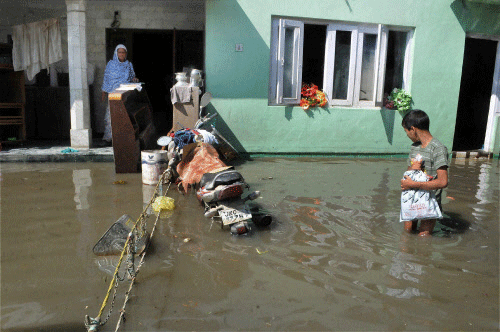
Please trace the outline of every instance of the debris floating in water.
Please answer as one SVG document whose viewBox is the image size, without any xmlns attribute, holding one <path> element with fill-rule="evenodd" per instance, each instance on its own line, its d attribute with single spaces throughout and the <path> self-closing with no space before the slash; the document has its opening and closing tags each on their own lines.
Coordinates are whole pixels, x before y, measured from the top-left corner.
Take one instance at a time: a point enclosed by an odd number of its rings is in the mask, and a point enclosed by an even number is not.
<svg viewBox="0 0 500 332">
<path fill-rule="evenodd" d="M 116 185 L 117 184 L 121 185 L 123 184 L 127 184 L 127 181 L 122 180 L 119 180 L 115 181 L 112 183 Z"/>
<path fill-rule="evenodd" d="M 166 218 L 170 217 L 173 213 L 173 209 L 175 208 L 174 199 L 164 196 L 160 196 L 155 198 L 154 202 L 152 204 L 152 208 L 156 215 L 160 214 L 160 218 Z"/>
<path fill-rule="evenodd" d="M 256 252 L 260 255 L 261 255 L 268 252 L 269 251 L 265 251 L 263 252 L 261 251 L 257 248 L 256 247 Z"/>
</svg>

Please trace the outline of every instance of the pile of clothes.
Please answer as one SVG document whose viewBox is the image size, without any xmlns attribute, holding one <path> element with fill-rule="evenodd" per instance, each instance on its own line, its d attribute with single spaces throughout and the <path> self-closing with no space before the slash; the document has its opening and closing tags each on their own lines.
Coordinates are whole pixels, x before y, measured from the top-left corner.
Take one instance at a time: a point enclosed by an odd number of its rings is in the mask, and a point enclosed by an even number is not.
<svg viewBox="0 0 500 332">
<path fill-rule="evenodd" d="M 203 174 L 215 171 L 218 171 L 230 168 L 222 161 L 216 148 L 219 142 L 216 136 L 206 130 L 200 129 L 192 129 L 186 128 L 170 134 L 170 141 L 165 147 L 168 152 L 169 166 L 172 171 L 172 175 L 175 179 L 185 191 L 199 183 Z"/>
</svg>

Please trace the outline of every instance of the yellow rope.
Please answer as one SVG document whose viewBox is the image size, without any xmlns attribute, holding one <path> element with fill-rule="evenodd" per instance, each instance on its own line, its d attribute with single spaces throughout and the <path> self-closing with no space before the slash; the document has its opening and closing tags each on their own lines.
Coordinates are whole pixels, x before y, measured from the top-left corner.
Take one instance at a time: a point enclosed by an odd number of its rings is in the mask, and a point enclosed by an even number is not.
<svg viewBox="0 0 500 332">
<path fill-rule="evenodd" d="M 130 237 L 132 233 L 136 228 L 140 221 L 144 220 L 144 217 L 148 208 L 150 207 L 154 200 L 156 192 L 157 192 L 159 187 L 162 183 L 164 179 L 165 175 L 170 169 L 168 167 L 162 174 L 157 184 L 153 195 L 150 201 L 141 214 L 138 219 L 133 226 L 126 241 L 116 268 L 112 278 L 106 295 L 101 306 L 99 313 L 95 320 L 99 322 L 103 312 L 106 306 L 115 282 L 115 278 L 116 278 L 124 256 L 127 250 L 127 246 L 130 240 Z"/>
</svg>

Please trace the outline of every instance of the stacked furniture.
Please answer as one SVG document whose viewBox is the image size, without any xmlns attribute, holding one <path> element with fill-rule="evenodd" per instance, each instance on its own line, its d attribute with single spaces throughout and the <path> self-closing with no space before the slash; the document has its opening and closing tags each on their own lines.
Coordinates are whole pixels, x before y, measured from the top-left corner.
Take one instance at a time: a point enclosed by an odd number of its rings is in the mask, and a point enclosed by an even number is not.
<svg viewBox="0 0 500 332">
<path fill-rule="evenodd" d="M 0 142 L 14 142 L 19 141 L 21 142 L 26 140 L 25 107 L 25 84 L 23 71 L 14 71 L 12 63 L 12 46 L 9 44 L 0 44 Z"/>
</svg>

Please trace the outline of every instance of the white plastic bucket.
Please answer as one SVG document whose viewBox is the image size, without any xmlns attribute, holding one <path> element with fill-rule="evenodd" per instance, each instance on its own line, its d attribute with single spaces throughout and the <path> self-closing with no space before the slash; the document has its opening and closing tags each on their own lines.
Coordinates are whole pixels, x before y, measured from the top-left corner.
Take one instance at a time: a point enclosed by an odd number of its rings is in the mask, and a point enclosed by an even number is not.
<svg viewBox="0 0 500 332">
<path fill-rule="evenodd" d="M 159 178 L 163 172 L 167 169 L 168 163 L 167 150 L 145 150 L 141 152 L 141 160 L 142 176 L 142 180 L 143 184 L 154 185 L 158 183 Z"/>
</svg>

